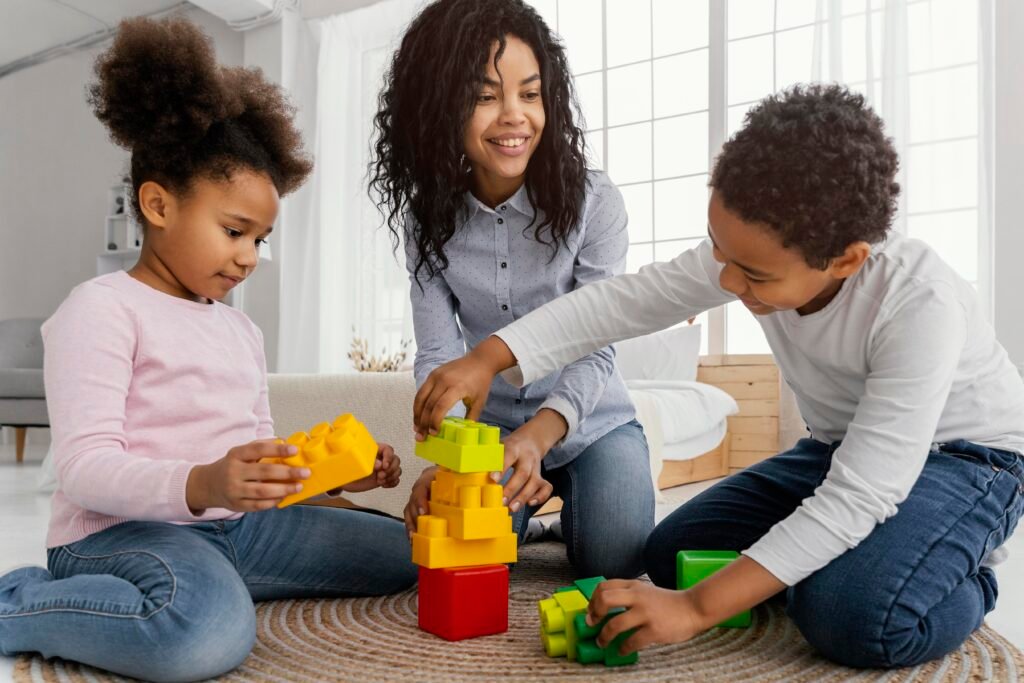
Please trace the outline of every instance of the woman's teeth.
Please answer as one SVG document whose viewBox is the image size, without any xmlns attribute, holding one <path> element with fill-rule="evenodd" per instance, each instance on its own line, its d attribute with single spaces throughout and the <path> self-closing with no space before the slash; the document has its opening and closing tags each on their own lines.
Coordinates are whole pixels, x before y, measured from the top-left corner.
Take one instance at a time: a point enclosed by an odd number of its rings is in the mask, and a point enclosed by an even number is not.
<svg viewBox="0 0 1024 683">
<path fill-rule="evenodd" d="M 491 142 L 504 147 L 517 147 L 525 143 L 526 138 L 514 138 L 512 139 L 504 139 L 502 140 L 492 139 Z"/>
</svg>

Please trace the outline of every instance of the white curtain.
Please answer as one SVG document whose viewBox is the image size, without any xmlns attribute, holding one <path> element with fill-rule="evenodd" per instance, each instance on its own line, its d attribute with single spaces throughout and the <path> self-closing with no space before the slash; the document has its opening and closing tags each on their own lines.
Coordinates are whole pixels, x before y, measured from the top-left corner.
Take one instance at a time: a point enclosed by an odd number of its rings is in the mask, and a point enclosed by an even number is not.
<svg viewBox="0 0 1024 683">
<path fill-rule="evenodd" d="M 894 225 L 897 231 L 926 241 L 967 280 L 974 283 L 986 310 L 992 311 L 992 171 L 993 167 L 992 114 L 993 109 L 992 0 L 817 0 L 812 59 L 812 80 L 843 82 L 864 93 L 884 122 L 902 160 L 897 180 L 901 184 L 900 207 Z"/>
<path fill-rule="evenodd" d="M 281 263 L 281 312 L 278 368 L 279 372 L 352 372 L 347 355 L 354 334 L 368 341 L 372 353 L 398 351 L 400 340 L 413 337 L 404 264 L 393 256 L 387 231 L 367 194 L 366 185 L 372 127 L 383 71 L 404 31 L 422 3 L 415 0 L 386 0 L 367 7 L 306 24 L 293 67 L 287 70 L 290 88 L 309 146 L 315 155 L 316 170 L 305 187 L 288 200 L 283 210 L 285 229 L 278 240 Z"/>
</svg>

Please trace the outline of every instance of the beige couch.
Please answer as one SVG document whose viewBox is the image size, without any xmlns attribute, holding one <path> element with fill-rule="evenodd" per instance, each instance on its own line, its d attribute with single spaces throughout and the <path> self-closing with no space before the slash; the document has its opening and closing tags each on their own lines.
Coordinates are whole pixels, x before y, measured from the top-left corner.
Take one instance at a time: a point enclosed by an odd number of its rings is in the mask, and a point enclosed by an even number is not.
<svg viewBox="0 0 1024 683">
<path fill-rule="evenodd" d="M 378 441 L 391 444 L 402 461 L 402 480 L 398 487 L 344 495 L 359 506 L 373 508 L 401 518 L 412 485 L 419 474 L 430 463 L 415 456 L 413 450 L 412 405 L 415 392 L 414 380 L 411 372 L 397 373 L 357 373 L 337 375 L 305 375 L 271 374 L 268 379 L 270 404 L 277 434 L 285 437 L 297 431 L 306 431 L 318 422 L 329 421 L 339 414 L 350 412 L 363 422 Z"/>
</svg>

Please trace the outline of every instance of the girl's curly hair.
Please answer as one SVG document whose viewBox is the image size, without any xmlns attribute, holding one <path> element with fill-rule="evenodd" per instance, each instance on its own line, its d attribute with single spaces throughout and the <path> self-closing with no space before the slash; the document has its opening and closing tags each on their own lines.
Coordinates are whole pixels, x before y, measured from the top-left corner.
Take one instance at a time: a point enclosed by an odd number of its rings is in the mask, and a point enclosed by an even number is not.
<svg viewBox="0 0 1024 683">
<path fill-rule="evenodd" d="M 463 130 L 473 112 L 493 44 L 498 42 L 495 65 L 505 49 L 507 36 L 516 36 L 531 48 L 539 64 L 546 124 L 537 148 L 527 167 L 525 186 L 534 211 L 534 238 L 558 250 L 578 223 L 586 189 L 587 173 L 581 111 L 574 91 L 565 49 L 535 10 L 520 0 L 438 0 L 424 9 L 411 24 L 389 65 L 374 121 L 374 160 L 369 164 L 370 193 L 387 222 L 396 250 L 402 238 L 413 241 L 418 249 L 415 277 L 424 269 L 430 277 L 449 266 L 443 247 L 453 235 L 472 179 L 464 159 Z M 415 224 L 405 223 L 409 214 Z"/>
<path fill-rule="evenodd" d="M 281 196 L 298 188 L 313 168 L 303 150 L 302 139 L 293 122 L 294 110 L 279 87 L 266 81 L 259 69 L 231 68 L 218 66 L 210 39 L 196 26 L 182 17 L 159 20 L 136 18 L 121 22 L 112 46 L 99 56 L 94 67 L 97 80 L 88 87 L 87 96 L 97 118 L 109 129 L 112 141 L 131 151 L 132 209 L 143 224 L 137 191 L 143 182 L 153 180 L 180 194 L 187 194 L 195 177 L 228 178 L 240 168 L 268 174 Z"/>
<path fill-rule="evenodd" d="M 896 211 L 900 186 L 894 179 L 899 165 L 898 156 L 880 118 L 867 106 L 863 97 L 839 85 L 814 85 L 794 87 L 766 98 L 747 113 L 744 127 L 727 142 L 716 162 L 710 183 L 726 206 L 746 221 L 763 223 L 778 234 L 784 247 L 796 246 L 811 267 L 823 269 L 853 242 L 877 243 L 886 237 Z"/>
</svg>

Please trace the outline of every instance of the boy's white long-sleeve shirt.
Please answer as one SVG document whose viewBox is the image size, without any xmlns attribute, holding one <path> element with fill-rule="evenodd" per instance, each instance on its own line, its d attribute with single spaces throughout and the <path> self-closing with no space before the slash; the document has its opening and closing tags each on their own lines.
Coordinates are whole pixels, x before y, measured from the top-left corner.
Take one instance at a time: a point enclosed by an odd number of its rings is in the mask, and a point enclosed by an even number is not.
<svg viewBox="0 0 1024 683">
<path fill-rule="evenodd" d="M 824 309 L 804 317 L 792 310 L 757 316 L 783 376 L 796 395 L 797 404 L 813 438 L 829 443 L 842 440 L 824 482 L 800 507 L 744 552 L 789 586 L 795 584 L 863 540 L 880 523 L 894 515 L 919 476 L 933 444 L 959 439 L 1024 453 L 1024 385 L 980 307 L 974 290 L 924 243 L 896 235 L 876 247 L 860 271 L 847 281 Z M 714 260 L 709 240 L 669 262 L 650 264 L 637 273 L 592 284 L 549 303 L 496 333 L 514 353 L 519 365 L 503 373 L 506 380 L 518 385 L 527 384 L 609 343 L 654 332 L 736 298 L 718 285 L 722 266 Z"/>
</svg>

